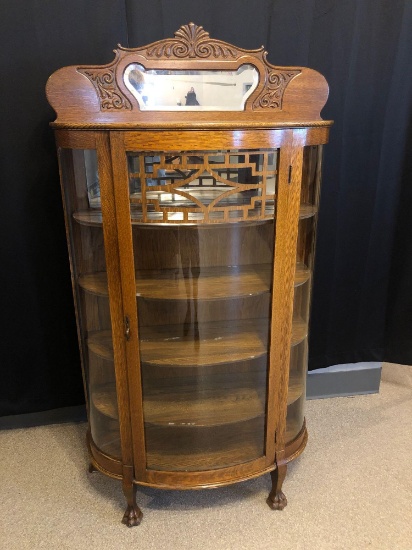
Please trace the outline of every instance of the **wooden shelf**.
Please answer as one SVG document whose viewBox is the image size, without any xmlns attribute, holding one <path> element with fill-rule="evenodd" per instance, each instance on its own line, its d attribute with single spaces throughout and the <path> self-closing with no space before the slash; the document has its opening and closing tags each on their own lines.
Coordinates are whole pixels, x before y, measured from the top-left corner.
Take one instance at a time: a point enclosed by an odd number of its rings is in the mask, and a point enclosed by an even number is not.
<svg viewBox="0 0 412 550">
<path fill-rule="evenodd" d="M 162 446 L 160 441 L 158 445 L 149 443 L 147 451 L 147 468 L 151 470 L 170 471 L 190 471 L 213 470 L 247 462 L 263 456 L 264 452 L 263 436 L 260 441 L 255 441 L 258 439 L 255 435 L 252 440 L 248 439 L 239 439 L 235 441 L 222 441 L 220 445 L 214 444 L 215 449 L 198 449 L 176 442 L 175 449 L 165 450 Z"/>
<path fill-rule="evenodd" d="M 247 439 L 225 442 L 218 450 L 198 450 L 177 445 L 175 452 L 167 452 L 162 446 L 163 438 L 156 442 L 156 437 L 151 436 L 149 429 L 149 447 L 147 451 L 147 467 L 152 470 L 167 471 L 188 471 L 216 469 L 216 465 L 229 466 L 249 461 L 263 455 L 263 444 L 259 441 Z M 121 453 L 119 432 L 113 430 L 100 437 L 98 448 L 111 456 L 120 457 Z M 293 440 L 302 427 L 295 418 L 286 421 L 286 443 Z"/>
<path fill-rule="evenodd" d="M 183 334 L 183 326 L 177 325 L 170 325 L 145 328 L 141 335 L 140 344 L 141 359 L 142 363 L 160 366 L 198 367 L 243 361 L 257 358 L 267 354 L 268 348 L 267 343 L 268 333 L 266 320 L 251 319 L 228 326 L 228 322 L 203 323 L 198 325 L 199 339 L 195 339 L 192 333 Z M 104 359 L 113 360 L 113 352 L 111 331 L 97 331 L 89 334 L 88 341 L 88 346 L 91 351 Z M 292 331 L 292 346 L 302 342 L 307 335 L 307 324 L 298 318 L 294 320 Z"/>
<path fill-rule="evenodd" d="M 318 207 L 314 205 L 310 204 L 301 204 L 300 209 L 299 219 L 306 219 L 312 217 L 316 215 L 318 211 Z"/>
<path fill-rule="evenodd" d="M 226 266 L 200 269 L 200 276 L 195 279 L 190 271 L 186 279 L 181 269 L 152 270 L 136 271 L 136 295 L 146 299 L 169 300 L 185 300 L 189 299 L 208 300 L 224 299 L 238 297 L 245 297 L 263 294 L 269 292 L 272 274 L 272 267 L 269 263 L 260 265 Z M 87 292 L 100 296 L 108 296 L 107 274 L 102 272 L 81 275 L 78 279 L 79 286 Z M 295 286 L 303 285 L 310 277 L 310 271 L 301 263 L 296 267 Z"/>
<path fill-rule="evenodd" d="M 249 438 L 241 440 L 224 442 L 218 449 L 205 451 L 204 449 L 199 450 L 195 448 L 186 449 L 180 445 L 180 441 L 175 442 L 175 451 L 162 449 L 160 444 L 164 441 L 162 437 L 157 445 L 150 433 L 150 428 L 147 433 L 150 442 L 147 451 L 147 468 L 162 471 L 191 471 L 216 469 L 218 463 L 222 467 L 234 465 L 252 460 L 263 455 L 263 444 L 256 437 L 254 440 Z M 104 438 L 100 438 L 98 448 L 104 452 L 115 457 L 121 456 L 120 439 L 118 431 L 105 434 Z M 287 419 L 286 438 L 286 443 L 293 440 L 302 427 L 295 418 Z"/>
<path fill-rule="evenodd" d="M 219 389 L 187 393 L 171 393 L 159 392 L 145 396 L 144 401 L 144 414 L 145 424 L 151 424 L 159 426 L 200 427 L 210 427 L 247 421 L 264 415 L 264 406 L 256 390 L 246 388 L 233 390 Z"/>
<path fill-rule="evenodd" d="M 164 437 L 159 437 L 157 442 L 155 437 L 150 437 L 150 430 L 145 430 L 150 443 L 147 452 L 147 467 L 154 470 L 175 471 L 190 471 L 214 469 L 243 463 L 261 457 L 264 453 L 263 436 L 260 425 L 255 422 L 255 432 L 251 434 L 251 429 L 245 430 L 243 437 L 230 438 L 231 426 L 227 428 L 228 439 L 223 441 L 220 435 L 214 449 L 198 449 L 181 445 L 179 438 L 174 440 L 174 448 L 165 449 L 162 445 L 165 441 Z M 292 442 L 302 429 L 302 424 L 294 418 L 287 420 L 286 425 L 285 444 Z"/>
<path fill-rule="evenodd" d="M 169 225 L 176 226 L 176 221 L 182 220 L 182 213 L 169 213 L 169 222 L 163 222 L 163 213 L 159 212 L 151 212 L 148 216 L 151 222 L 142 222 L 142 214 L 140 210 L 135 209 L 131 209 L 130 213 L 132 225 L 136 225 L 165 226 Z M 201 214 L 191 213 L 188 217 L 188 222 L 178 224 L 179 227 L 183 226 L 194 227 L 197 229 L 208 228 L 219 228 L 231 226 L 235 223 L 239 223 L 236 218 L 233 222 L 227 221 L 221 221 L 221 217 L 217 214 L 211 215 L 211 219 L 216 221 L 206 224 L 202 223 Z M 74 212 L 73 217 L 75 221 L 82 225 L 89 226 L 102 226 L 103 219 L 101 210 L 94 209 Z M 269 223 L 273 223 L 273 207 L 270 212 L 265 212 L 268 218 L 249 218 L 241 221 L 242 225 L 259 225 Z M 235 210 L 232 215 L 235 219 Z"/>
<path fill-rule="evenodd" d="M 303 263 L 299 262 L 296 265 L 295 277 L 294 284 L 295 287 L 299 286 L 305 283 L 309 280 L 311 276 L 311 272 Z"/>
<path fill-rule="evenodd" d="M 226 363 L 230 363 L 257 358 L 267 353 L 267 324 L 259 320 L 249 320 L 245 321 L 234 321 L 232 327 L 226 322 L 203 323 L 198 325 L 199 338 L 195 339 L 191 330 L 187 335 L 183 335 L 184 325 L 171 325 L 152 327 L 146 327 L 140 335 L 141 362 L 149 364 L 163 366 L 197 367 Z M 111 331 L 101 331 L 89 334 L 88 343 L 90 350 L 104 358 L 109 359 L 113 357 Z"/>
<path fill-rule="evenodd" d="M 189 268 L 186 279 L 181 269 L 150 270 L 136 271 L 136 296 L 148 299 L 171 300 L 185 300 L 193 298 L 203 300 L 222 299 L 236 297 L 251 296 L 269 292 L 271 276 L 271 265 L 267 264 L 239 266 L 227 266 L 208 268 L 200 268 L 200 277 L 194 278 Z M 98 295 L 107 296 L 108 294 L 106 273 L 95 273 L 80 276 L 78 280 L 79 284 L 84 290 Z"/>
<path fill-rule="evenodd" d="M 73 215 L 74 220 L 78 222 L 79 224 L 87 226 L 102 226 L 102 214 L 101 210 L 97 209 L 89 209 L 91 210 L 74 212 Z"/>
<path fill-rule="evenodd" d="M 272 266 L 268 264 L 240 266 L 228 266 L 213 268 L 201 268 L 199 277 L 195 279 L 189 269 L 188 278 L 184 278 L 184 273 L 180 269 L 176 274 L 175 270 L 136 272 L 136 281 L 137 295 L 147 298 L 156 299 L 182 299 L 195 298 L 203 300 L 216 299 L 222 299 L 236 297 L 251 296 L 269 292 L 272 274 Z"/>
<path fill-rule="evenodd" d="M 151 425 L 167 427 L 195 428 L 212 427 L 243 422 L 264 416 L 264 403 L 256 389 L 244 388 L 236 388 L 231 390 L 218 388 L 212 389 L 188 392 L 176 391 L 163 389 L 144 396 L 143 404 L 145 425 Z M 114 386 L 106 386 L 92 393 L 93 404 L 99 412 L 114 419 L 118 419 L 117 400 Z"/>
<path fill-rule="evenodd" d="M 287 405 L 291 404 L 298 400 L 303 394 L 305 387 L 304 381 L 301 376 L 291 375 L 289 377 L 288 392 Z"/>
<path fill-rule="evenodd" d="M 73 218 L 80 224 L 88 226 L 102 226 L 102 214 L 100 209 L 92 209 L 84 211 L 80 211 L 73 213 Z M 274 209 L 274 205 L 266 204 L 265 214 L 269 218 L 260 220 L 246 219 L 238 223 L 249 223 L 253 224 L 260 223 L 270 223 L 273 221 Z M 316 206 L 308 204 L 301 204 L 299 219 L 305 219 L 314 216 L 318 210 Z M 136 209 L 131 209 L 131 224 L 142 224 L 142 215 L 140 211 Z M 165 222 L 162 222 L 164 213 L 154 212 L 148 214 L 152 220 L 149 225 L 153 225 L 158 220 L 160 225 L 165 225 Z M 226 223 L 217 223 L 205 224 L 199 223 L 197 227 L 218 227 Z M 189 218 L 189 223 L 196 225 L 199 220 L 199 216 L 194 213 Z M 171 225 L 174 225 L 172 214 L 170 219 Z M 181 216 L 181 213 L 176 213 L 176 216 Z M 219 222 L 220 218 L 216 218 L 216 222 Z M 173 205 L 175 204 L 171 201 Z"/>
<path fill-rule="evenodd" d="M 291 347 L 295 346 L 302 342 L 308 335 L 308 325 L 300 318 L 294 318 L 292 325 L 292 334 Z"/>
<path fill-rule="evenodd" d="M 192 428 L 218 426 L 246 421 L 263 416 L 265 411 L 265 387 L 250 388 L 228 387 L 228 383 L 222 386 L 218 383 L 216 388 L 198 388 L 198 379 L 194 376 L 192 386 L 186 385 L 183 390 L 177 385 L 155 389 L 144 393 L 144 417 L 146 425 Z M 92 393 L 92 402 L 96 409 L 101 413 L 113 419 L 118 419 L 118 411 L 115 384 L 108 384 L 97 388 Z M 301 377 L 294 376 L 289 379 L 288 397 L 287 404 L 290 405 L 302 396 L 304 387 Z M 214 382 L 211 375 L 209 383 Z"/>
<path fill-rule="evenodd" d="M 293 440 L 299 433 L 302 428 L 302 423 L 299 423 L 297 419 L 294 417 L 290 417 L 292 418 L 287 417 L 286 427 L 285 442 L 287 443 Z"/>
</svg>

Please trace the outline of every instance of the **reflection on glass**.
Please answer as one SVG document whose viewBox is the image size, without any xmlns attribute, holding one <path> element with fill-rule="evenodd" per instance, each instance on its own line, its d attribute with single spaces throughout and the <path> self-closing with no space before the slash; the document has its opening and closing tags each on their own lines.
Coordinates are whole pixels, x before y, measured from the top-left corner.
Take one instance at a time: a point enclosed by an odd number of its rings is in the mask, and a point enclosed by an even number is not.
<svg viewBox="0 0 412 550">
<path fill-rule="evenodd" d="M 199 110 L 226 111 L 243 111 L 247 99 L 257 87 L 258 81 L 258 71 L 253 65 L 247 64 L 243 65 L 236 71 L 196 70 L 165 70 L 145 69 L 142 64 L 134 63 L 127 66 L 124 73 L 124 83 L 138 101 L 141 110 L 154 111 L 158 110 L 167 111 L 195 111 Z"/>
<path fill-rule="evenodd" d="M 272 278 L 273 239 L 273 220 L 253 225 L 240 224 L 193 226 L 132 225 L 136 273 L 137 306 L 139 315 L 140 356 L 142 372 L 147 468 L 168 471 L 192 471 L 231 466 L 259 458 L 264 455 L 266 395 Z"/>
<path fill-rule="evenodd" d="M 100 208 L 100 186 L 98 174 L 97 155 L 97 150 L 83 150 L 84 160 L 84 167 L 87 185 L 87 190 L 89 205 L 92 208 Z"/>
<path fill-rule="evenodd" d="M 78 313 L 81 319 L 80 332 L 82 359 L 87 392 L 90 429 L 93 442 L 103 453 L 121 459 L 120 438 L 114 364 L 111 324 L 107 282 L 105 252 L 100 205 L 100 187 L 97 169 L 97 155 L 95 150 L 78 150 L 61 149 L 59 153 L 70 236 Z"/>
<path fill-rule="evenodd" d="M 301 322 L 307 325 L 309 317 L 312 281 L 311 274 L 313 270 L 314 258 L 314 244 L 319 200 L 320 174 L 322 150 L 321 146 L 308 146 L 304 148 L 302 175 L 300 215 L 296 255 L 297 271 L 302 275 L 295 280 L 293 322 L 296 327 Z M 287 419 L 287 441 L 292 441 L 301 431 L 304 421 L 305 387 L 306 383 L 308 352 L 307 335 L 303 341 L 292 347 L 290 361 L 289 384 Z"/>
</svg>

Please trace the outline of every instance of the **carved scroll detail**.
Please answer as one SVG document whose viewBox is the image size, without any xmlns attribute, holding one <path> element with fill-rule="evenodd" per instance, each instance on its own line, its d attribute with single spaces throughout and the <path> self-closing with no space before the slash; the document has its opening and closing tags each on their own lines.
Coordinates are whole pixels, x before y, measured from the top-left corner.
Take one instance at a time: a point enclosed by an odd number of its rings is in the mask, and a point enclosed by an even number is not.
<svg viewBox="0 0 412 550">
<path fill-rule="evenodd" d="M 175 38 L 158 41 L 142 49 L 129 49 L 120 47 L 116 52 L 116 60 L 106 67 L 78 67 L 78 71 L 86 76 L 92 83 L 99 97 L 101 110 L 133 110 L 132 103 L 119 87 L 116 78 L 118 64 L 125 56 L 134 53 L 142 55 L 149 59 L 193 59 L 193 60 L 210 58 L 230 61 L 237 59 L 246 52 L 256 57 L 259 62 L 264 64 L 265 69 L 258 69 L 264 79 L 264 86 L 257 98 L 253 102 L 253 110 L 268 109 L 272 111 L 281 110 L 283 97 L 286 87 L 294 77 L 300 74 L 302 70 L 276 68 L 268 64 L 265 58 L 266 54 L 263 50 L 241 50 L 225 42 L 210 39 L 209 33 L 192 22 L 175 31 Z"/>
<path fill-rule="evenodd" d="M 276 110 L 281 110 L 284 91 L 291 80 L 301 72 L 300 70 L 281 71 L 277 70 L 267 70 L 266 84 L 261 93 L 255 100 L 253 106 L 255 108 L 269 109 Z"/>
<path fill-rule="evenodd" d="M 93 84 L 98 94 L 100 101 L 101 110 L 119 110 L 124 109 L 131 110 L 132 106 L 130 102 L 120 90 L 118 87 L 115 76 L 115 67 L 106 68 L 78 69 L 78 71 L 86 76 Z"/>
<path fill-rule="evenodd" d="M 147 56 L 158 58 L 165 57 L 170 58 L 174 57 L 179 59 L 186 58 L 207 58 L 211 57 L 216 58 L 237 58 L 237 52 L 235 48 L 229 47 L 226 43 L 215 40 L 210 40 L 209 35 L 202 26 L 198 26 L 192 23 L 181 27 L 175 34 L 176 38 L 159 42 L 146 49 Z"/>
</svg>

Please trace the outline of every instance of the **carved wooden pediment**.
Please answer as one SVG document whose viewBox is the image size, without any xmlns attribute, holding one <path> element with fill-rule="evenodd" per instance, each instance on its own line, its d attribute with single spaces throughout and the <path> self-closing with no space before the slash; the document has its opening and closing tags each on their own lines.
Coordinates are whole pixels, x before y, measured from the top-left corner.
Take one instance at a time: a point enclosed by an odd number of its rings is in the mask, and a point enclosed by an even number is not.
<svg viewBox="0 0 412 550">
<path fill-rule="evenodd" d="M 202 58 L 200 59 L 212 58 L 217 59 L 222 58 L 226 59 L 230 58 L 235 59 L 238 55 L 238 50 L 234 47 L 222 41 L 210 39 L 209 33 L 204 30 L 202 26 L 198 26 L 193 23 L 190 23 L 181 27 L 175 34 L 175 38 L 163 40 L 157 42 L 147 47 L 146 52 L 148 58 L 174 58 L 178 59 L 191 58 Z"/>
<path fill-rule="evenodd" d="M 265 121 L 276 120 L 282 124 L 290 120 L 292 111 L 294 121 L 298 118 L 320 120 L 319 112 L 327 98 L 328 90 L 326 82 L 322 76 L 309 69 L 298 67 L 277 67 L 269 63 L 263 46 L 255 50 L 248 50 L 237 47 L 220 40 L 212 39 L 202 26 L 190 23 L 177 30 L 173 38 L 163 39 L 146 46 L 137 48 L 126 48 L 119 45 L 115 52 L 115 60 L 104 66 L 91 66 L 69 67 L 56 72 L 50 79 L 47 90 L 50 102 L 60 116 L 70 106 L 72 120 L 77 110 L 89 115 L 90 123 L 102 124 L 106 123 L 154 125 L 160 119 L 159 111 L 163 112 L 162 121 L 167 124 L 180 123 L 185 126 L 198 120 L 200 124 L 206 122 L 214 126 L 224 119 L 227 123 L 257 125 Z M 141 103 L 125 81 L 125 71 L 133 62 L 149 72 L 198 71 L 235 72 L 245 65 L 254 67 L 258 74 L 257 84 L 240 109 L 196 109 L 197 113 L 180 111 L 172 113 L 157 107 L 157 113 L 150 113 L 151 109 L 143 108 Z M 59 74 L 62 93 L 57 91 L 57 75 Z M 215 114 L 221 110 L 225 110 L 224 117 Z M 86 78 L 90 84 L 83 83 L 82 78 Z M 95 90 L 93 96 L 90 86 Z"/>
</svg>

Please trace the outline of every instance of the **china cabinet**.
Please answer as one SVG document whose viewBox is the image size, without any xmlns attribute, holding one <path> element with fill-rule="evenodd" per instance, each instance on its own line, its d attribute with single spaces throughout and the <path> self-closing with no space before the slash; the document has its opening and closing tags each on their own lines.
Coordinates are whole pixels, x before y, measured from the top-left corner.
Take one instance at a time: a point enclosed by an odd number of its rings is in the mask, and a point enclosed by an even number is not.
<svg viewBox="0 0 412 550">
<path fill-rule="evenodd" d="M 330 124 L 319 117 L 328 95 L 328 84 L 318 72 L 302 67 L 275 67 L 268 63 L 263 48 L 251 52 L 212 38 L 202 28 L 191 23 L 180 28 L 173 37 L 138 49 L 117 48 L 114 61 L 105 66 L 74 66 L 57 70 L 47 82 L 47 97 L 57 114 L 54 126 L 58 150 L 74 296 L 89 423 L 87 440 L 91 469 L 121 480 L 128 505 L 122 522 L 130 526 L 140 523 L 142 514 L 136 503 L 136 484 L 171 489 L 217 487 L 270 473 L 273 484 L 267 501 L 272 509 L 283 509 L 287 501 L 281 489 L 288 463 L 302 452 L 308 439 L 303 412 L 304 404 L 310 295 L 323 144 L 327 143 Z"/>
</svg>

